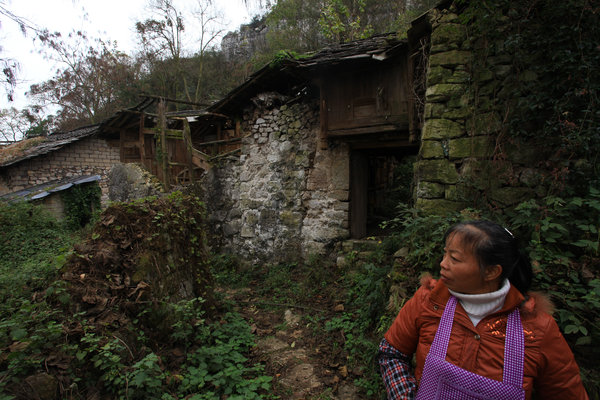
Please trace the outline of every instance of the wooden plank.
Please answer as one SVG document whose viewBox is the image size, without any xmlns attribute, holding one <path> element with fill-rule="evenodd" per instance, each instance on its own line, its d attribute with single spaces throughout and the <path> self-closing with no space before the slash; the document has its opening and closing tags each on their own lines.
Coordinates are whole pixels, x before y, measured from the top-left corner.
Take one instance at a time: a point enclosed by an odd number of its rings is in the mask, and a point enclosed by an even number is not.
<svg viewBox="0 0 600 400">
<path fill-rule="evenodd" d="M 218 144 L 226 144 L 240 141 L 244 138 L 238 137 L 235 138 L 205 142 L 195 144 L 196 147 L 200 147 L 213 145 Z"/>
</svg>

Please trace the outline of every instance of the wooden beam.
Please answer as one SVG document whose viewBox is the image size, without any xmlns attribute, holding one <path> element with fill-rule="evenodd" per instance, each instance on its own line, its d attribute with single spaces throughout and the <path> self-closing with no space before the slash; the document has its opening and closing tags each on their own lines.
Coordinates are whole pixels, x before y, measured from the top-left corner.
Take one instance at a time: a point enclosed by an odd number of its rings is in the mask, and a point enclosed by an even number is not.
<svg viewBox="0 0 600 400">
<path fill-rule="evenodd" d="M 213 145 L 218 144 L 225 144 L 240 141 L 244 138 L 241 137 L 236 137 L 236 138 L 220 140 L 198 143 L 196 145 L 197 147 L 201 147 Z"/>
<path fill-rule="evenodd" d="M 371 126 L 358 128 L 346 129 L 330 130 L 328 133 L 329 137 L 339 137 L 361 135 L 377 134 L 378 133 L 399 131 L 397 132 L 406 132 L 408 129 L 408 125 L 379 125 L 377 126 Z"/>
<path fill-rule="evenodd" d="M 182 100 L 174 99 L 166 97 L 150 95 L 144 95 L 142 96 L 147 98 L 154 99 L 158 99 L 160 103 L 161 102 L 166 103 L 164 102 L 169 102 L 182 104 L 193 105 L 197 106 L 204 107 L 210 106 L 210 104 L 204 103 L 198 103 Z M 166 110 L 166 105 L 165 107 L 165 112 Z"/>
</svg>

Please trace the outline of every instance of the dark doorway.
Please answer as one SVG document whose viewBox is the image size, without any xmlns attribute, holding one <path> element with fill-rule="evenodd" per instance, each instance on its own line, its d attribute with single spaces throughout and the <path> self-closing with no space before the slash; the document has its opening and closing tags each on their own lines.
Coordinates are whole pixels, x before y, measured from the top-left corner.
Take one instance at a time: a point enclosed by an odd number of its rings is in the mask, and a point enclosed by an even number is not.
<svg viewBox="0 0 600 400">
<path fill-rule="evenodd" d="M 394 217 L 397 205 L 402 202 L 406 203 L 410 201 L 412 180 L 412 165 L 415 159 L 412 149 L 400 148 L 392 149 L 387 148 L 383 149 L 355 150 L 351 151 L 350 185 L 350 220 L 351 238 L 358 239 L 373 236 L 381 236 L 386 234 L 385 230 L 381 227 L 381 223 Z"/>
</svg>

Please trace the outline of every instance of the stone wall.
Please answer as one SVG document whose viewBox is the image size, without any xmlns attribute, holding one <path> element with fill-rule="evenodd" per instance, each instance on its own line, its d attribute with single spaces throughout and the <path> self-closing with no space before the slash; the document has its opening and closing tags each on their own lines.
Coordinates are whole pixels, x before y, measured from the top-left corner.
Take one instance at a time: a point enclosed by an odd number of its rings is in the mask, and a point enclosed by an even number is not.
<svg viewBox="0 0 600 400">
<path fill-rule="evenodd" d="M 102 192 L 102 203 L 106 204 L 108 198 L 107 175 L 112 165 L 120 161 L 119 148 L 110 146 L 106 140 L 93 137 L 87 137 L 53 152 L 20 162 L 14 165 L 3 168 L 0 177 L 0 194 L 13 192 L 54 180 L 85 175 L 99 175 L 103 178 L 99 182 Z"/>
<path fill-rule="evenodd" d="M 432 28 L 424 118 L 424 124 L 418 161 L 415 165 L 415 194 L 417 207 L 435 213 L 461 209 L 466 206 L 479 206 L 483 204 L 501 208 L 509 207 L 529 197 L 543 194 L 540 186 L 540 174 L 533 167 L 537 158 L 532 148 L 524 148 L 514 151 L 507 147 L 500 148 L 500 140 L 506 127 L 502 124 L 507 95 L 503 82 L 511 73 L 512 56 L 505 54 L 501 44 L 481 42 L 467 34 L 467 27 L 461 23 L 455 9 L 452 5 L 447 9 L 433 9 L 427 14 Z"/>
<path fill-rule="evenodd" d="M 299 103 L 267 109 L 254 109 L 247 112 L 244 117 L 242 127 L 245 137 L 243 141 L 239 160 L 227 162 L 211 171 L 205 182 L 207 206 L 216 237 L 222 237 L 217 245 L 223 248 L 235 248 L 236 253 L 244 256 L 253 261 L 261 260 L 272 262 L 295 260 L 300 256 L 323 253 L 327 247 L 348 236 L 349 151 L 344 145 L 322 149 L 318 146 L 319 120 L 318 103 Z"/>
</svg>

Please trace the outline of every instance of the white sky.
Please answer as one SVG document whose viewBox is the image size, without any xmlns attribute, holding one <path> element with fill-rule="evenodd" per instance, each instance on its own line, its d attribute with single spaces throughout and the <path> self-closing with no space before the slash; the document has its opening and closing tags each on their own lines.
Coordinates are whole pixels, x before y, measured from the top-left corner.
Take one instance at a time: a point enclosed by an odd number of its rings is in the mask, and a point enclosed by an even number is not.
<svg viewBox="0 0 600 400">
<path fill-rule="evenodd" d="M 59 31 L 64 37 L 73 30 L 84 30 L 90 37 L 99 37 L 117 41 L 119 50 L 131 55 L 136 43 L 134 28 L 135 21 L 144 19 L 147 14 L 145 7 L 148 0 L 0 0 L 13 13 L 28 20 L 39 27 L 47 28 L 50 32 Z M 42 82 L 52 77 L 57 67 L 44 59 L 38 53 L 40 46 L 32 41 L 32 36 L 23 37 L 15 23 L 3 17 L 0 29 L 0 45 L 2 49 L 0 56 L 4 58 L 15 58 L 20 64 L 19 77 L 22 81 L 16 89 L 13 103 L 8 102 L 4 93 L 0 91 L 0 108 L 16 107 L 18 109 L 22 108 L 28 103 L 25 94 L 31 84 Z M 222 13 L 224 22 L 228 23 L 225 32 L 235 30 L 240 24 L 249 22 L 254 14 L 260 12 L 256 7 L 248 9 L 242 0 L 214 0 L 215 5 Z M 175 6 L 192 8 L 196 5 L 196 0 L 174 0 Z M 186 29 L 186 36 L 191 36 L 191 29 Z"/>
</svg>

